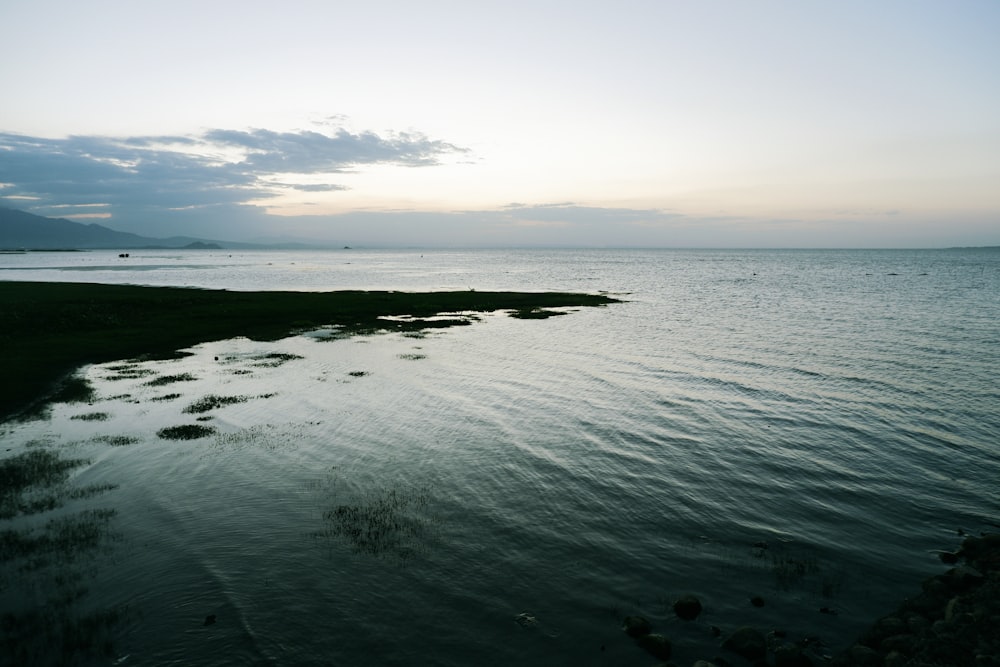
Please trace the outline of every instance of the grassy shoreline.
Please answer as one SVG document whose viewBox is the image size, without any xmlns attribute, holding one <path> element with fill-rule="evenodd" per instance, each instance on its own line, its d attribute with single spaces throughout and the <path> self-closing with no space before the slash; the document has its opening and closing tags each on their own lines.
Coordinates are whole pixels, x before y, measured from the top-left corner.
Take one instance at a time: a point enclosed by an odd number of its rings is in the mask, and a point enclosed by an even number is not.
<svg viewBox="0 0 1000 667">
<path fill-rule="evenodd" d="M 81 283 L 0 282 L 0 347 L 3 351 L 4 365 L 0 388 L 0 422 L 10 418 L 53 393 L 61 379 L 82 365 L 139 357 L 163 357 L 196 344 L 241 336 L 259 340 L 277 340 L 301 330 L 323 326 L 341 326 L 348 332 L 428 327 L 433 325 L 420 320 L 443 313 L 511 311 L 520 317 L 533 318 L 547 315 L 546 308 L 600 306 L 619 301 L 609 296 L 582 293 L 341 291 L 327 292 L 242 292 L 176 287 L 151 287 Z M 408 315 L 417 321 L 401 322 L 381 318 Z"/>
</svg>

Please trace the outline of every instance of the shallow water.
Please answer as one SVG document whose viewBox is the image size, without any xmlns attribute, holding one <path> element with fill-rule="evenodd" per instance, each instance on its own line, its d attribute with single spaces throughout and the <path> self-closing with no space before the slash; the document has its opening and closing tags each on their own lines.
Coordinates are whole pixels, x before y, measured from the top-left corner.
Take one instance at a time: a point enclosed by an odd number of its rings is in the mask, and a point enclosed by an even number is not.
<svg viewBox="0 0 1000 667">
<path fill-rule="evenodd" d="M 83 371 L 100 396 L 93 404 L 56 404 L 48 420 L 0 426 L 7 456 L 40 447 L 91 460 L 74 473 L 74 484 L 118 484 L 117 488 L 63 508 L 114 507 L 114 538 L 86 562 L 87 591 L 72 607 L 80 611 L 125 607 L 107 664 L 128 655 L 124 664 L 438 664 L 442 665 L 649 664 L 652 660 L 620 632 L 621 617 L 641 613 L 672 641 L 678 665 L 723 653 L 710 626 L 727 631 L 745 624 L 823 639 L 814 655 L 834 653 L 942 567 L 935 552 L 958 545 L 958 529 L 977 532 L 1000 520 L 999 389 L 993 374 L 1000 365 L 1000 253 L 984 251 L 344 251 L 323 252 L 223 252 L 45 253 L 0 256 L 0 280 L 88 281 L 251 289 L 475 289 L 611 291 L 627 302 L 534 322 L 491 315 L 474 324 L 412 336 L 398 334 L 338 339 L 306 335 L 268 344 L 241 339 L 204 344 L 180 361 L 96 365 Z M 1 562 L 0 609 L 18 611 L 44 600 L 53 568 L 24 572 Z M 670 604 L 687 591 L 702 597 L 706 611 L 693 623 L 675 619 Z M 210 425 L 216 433 L 194 440 L 161 439 L 160 428 L 189 424 Z M 202 413 L 184 410 L 213 395 L 231 401 Z M 186 374 L 190 380 L 150 386 L 154 378 Z M 44 521 L 41 515 L 11 520 L 11 527 Z M 111 446 L 107 437 L 129 436 L 125 446 Z M 766 598 L 762 609 L 749 605 L 753 594 Z"/>
</svg>

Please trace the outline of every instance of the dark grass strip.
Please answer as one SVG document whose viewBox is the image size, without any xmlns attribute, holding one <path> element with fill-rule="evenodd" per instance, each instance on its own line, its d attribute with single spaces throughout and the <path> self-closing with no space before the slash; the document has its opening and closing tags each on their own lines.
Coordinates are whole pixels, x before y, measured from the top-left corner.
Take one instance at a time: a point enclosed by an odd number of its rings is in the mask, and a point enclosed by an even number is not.
<svg viewBox="0 0 1000 667">
<path fill-rule="evenodd" d="M 349 291 L 319 293 L 299 292 L 240 292 L 169 287 L 0 281 L 0 349 L 4 349 L 4 378 L 0 383 L 0 419 L 7 419 L 52 394 L 59 381 L 81 365 L 128 359 L 148 359 L 176 357 L 176 351 L 201 343 L 243 336 L 256 340 L 276 340 L 305 329 L 334 326 L 348 332 L 410 329 L 430 324 L 387 321 L 382 317 L 403 316 L 426 319 L 440 313 L 509 311 L 528 312 L 548 307 L 599 306 L 618 301 L 604 294 L 485 292 L 472 291 L 420 293 Z"/>
</svg>

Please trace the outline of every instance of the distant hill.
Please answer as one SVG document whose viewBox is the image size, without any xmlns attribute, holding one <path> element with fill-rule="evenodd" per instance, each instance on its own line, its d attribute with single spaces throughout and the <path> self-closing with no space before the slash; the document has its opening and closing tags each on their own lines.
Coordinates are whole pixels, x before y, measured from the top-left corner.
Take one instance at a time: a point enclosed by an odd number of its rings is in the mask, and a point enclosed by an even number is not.
<svg viewBox="0 0 1000 667">
<path fill-rule="evenodd" d="M 83 224 L 64 219 L 57 219 L 40 216 L 14 209 L 0 207 L 0 249 L 9 250 L 31 249 L 35 250 L 78 249 L 143 249 L 152 248 L 175 249 L 220 249 L 224 247 L 247 247 L 247 244 L 233 244 L 190 237 L 151 238 L 129 233 L 119 232 L 95 223 Z"/>
</svg>

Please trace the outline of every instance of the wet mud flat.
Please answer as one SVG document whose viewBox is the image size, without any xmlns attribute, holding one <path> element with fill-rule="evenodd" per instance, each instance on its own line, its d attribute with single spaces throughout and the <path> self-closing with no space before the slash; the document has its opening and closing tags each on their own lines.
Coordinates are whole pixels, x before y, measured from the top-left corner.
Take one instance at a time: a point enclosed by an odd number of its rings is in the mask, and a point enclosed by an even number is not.
<svg viewBox="0 0 1000 667">
<path fill-rule="evenodd" d="M 241 336 L 257 340 L 276 340 L 298 332 L 324 327 L 336 327 L 348 333 L 379 330 L 407 331 L 471 323 L 469 314 L 506 311 L 517 317 L 533 319 L 562 313 L 549 309 L 605 305 L 618 300 L 603 294 L 539 292 L 438 292 L 358 291 L 311 292 L 242 292 L 175 287 L 153 287 L 75 283 L 0 282 L 0 347 L 5 350 L 5 372 L 0 384 L 0 421 L 24 411 L 59 389 L 60 381 L 80 365 L 134 358 L 167 359 L 177 355 L 177 351 L 197 344 Z M 444 313 L 465 314 L 444 318 L 437 317 Z"/>
</svg>

